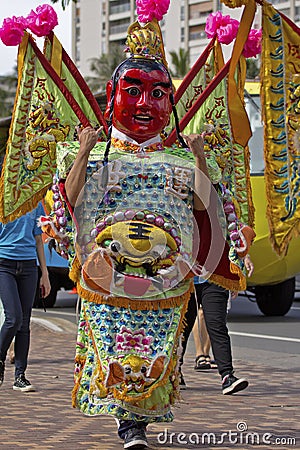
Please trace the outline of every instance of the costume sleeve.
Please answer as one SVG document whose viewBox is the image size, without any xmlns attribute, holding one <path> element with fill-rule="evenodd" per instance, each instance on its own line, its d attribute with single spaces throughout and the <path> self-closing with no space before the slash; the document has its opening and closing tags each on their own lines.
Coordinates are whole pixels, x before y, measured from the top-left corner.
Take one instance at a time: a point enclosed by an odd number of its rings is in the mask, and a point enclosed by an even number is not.
<svg viewBox="0 0 300 450">
<path fill-rule="evenodd" d="M 194 215 L 199 231 L 199 243 L 198 248 L 194 250 L 197 262 L 207 270 L 211 274 L 210 281 L 214 281 L 218 284 L 229 289 L 234 289 L 236 286 L 240 291 L 239 283 L 240 277 L 243 276 L 232 269 L 229 257 L 229 246 L 225 239 L 220 225 L 216 215 L 209 214 L 207 210 L 194 210 Z"/>
</svg>

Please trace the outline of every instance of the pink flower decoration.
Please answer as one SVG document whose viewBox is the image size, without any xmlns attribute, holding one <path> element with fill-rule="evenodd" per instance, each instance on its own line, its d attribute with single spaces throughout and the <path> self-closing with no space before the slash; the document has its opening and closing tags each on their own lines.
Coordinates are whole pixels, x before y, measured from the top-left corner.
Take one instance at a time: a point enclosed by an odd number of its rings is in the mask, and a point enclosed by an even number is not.
<svg viewBox="0 0 300 450">
<path fill-rule="evenodd" d="M 262 30 L 251 29 L 249 33 L 248 38 L 244 46 L 243 52 L 242 53 L 245 57 L 246 58 L 254 57 L 261 53 L 262 47 Z"/>
<path fill-rule="evenodd" d="M 150 22 L 155 17 L 159 22 L 167 12 L 170 4 L 170 0 L 136 0 L 137 12 L 139 22 L 144 23 Z"/>
<path fill-rule="evenodd" d="M 133 332 L 129 329 L 122 325 L 121 333 L 116 336 L 117 348 L 118 351 L 134 350 L 137 352 L 148 352 L 150 344 L 152 341 L 152 337 L 146 337 L 144 330 L 138 330 Z"/>
<path fill-rule="evenodd" d="M 28 24 L 28 28 L 35 34 L 39 37 L 45 36 L 49 34 L 58 23 L 57 15 L 55 11 L 51 5 L 44 4 L 36 8 L 36 13 L 32 9 L 27 18 Z"/>
<path fill-rule="evenodd" d="M 238 31 L 239 25 L 239 21 L 235 19 L 232 19 L 229 15 L 223 16 L 221 12 L 217 11 L 216 13 L 211 13 L 207 18 L 205 30 L 208 38 L 213 38 L 215 34 L 217 34 L 217 38 L 220 43 L 226 44 L 230 44 L 236 37 Z"/>
<path fill-rule="evenodd" d="M 12 18 L 8 18 L 4 19 L 3 24 L 1 29 L 0 27 L 0 37 L 3 43 L 8 46 L 15 46 L 20 44 L 22 40 L 24 34 L 24 30 L 27 26 L 27 22 L 25 18 L 21 16 L 17 17 L 13 16 Z"/>
</svg>

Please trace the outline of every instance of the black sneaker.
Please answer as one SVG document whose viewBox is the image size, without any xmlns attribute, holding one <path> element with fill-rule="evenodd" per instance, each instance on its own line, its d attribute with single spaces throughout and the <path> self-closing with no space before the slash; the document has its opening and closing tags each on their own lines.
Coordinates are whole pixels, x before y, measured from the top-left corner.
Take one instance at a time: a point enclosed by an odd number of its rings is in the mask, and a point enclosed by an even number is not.
<svg viewBox="0 0 300 450">
<path fill-rule="evenodd" d="M 181 390 L 183 390 L 187 389 L 187 385 L 186 384 L 182 373 L 180 369 L 179 372 L 179 386 Z"/>
<path fill-rule="evenodd" d="M 148 444 L 145 431 L 143 428 L 133 428 L 128 431 L 125 435 L 124 442 L 124 449 L 140 450 L 144 449 L 148 447 Z"/>
<path fill-rule="evenodd" d="M 230 395 L 245 389 L 248 387 L 248 382 L 246 379 L 242 379 L 244 378 L 239 379 L 232 374 L 226 374 L 222 380 L 222 391 L 224 395 Z"/>
<path fill-rule="evenodd" d="M 24 375 L 20 375 L 18 378 L 17 377 L 13 386 L 13 390 L 18 390 L 24 392 L 30 392 L 35 391 L 34 387 L 31 384 L 25 377 Z"/>
<path fill-rule="evenodd" d="M 4 361 L 0 360 L 0 387 L 3 384 L 4 378 L 5 365 Z"/>
</svg>

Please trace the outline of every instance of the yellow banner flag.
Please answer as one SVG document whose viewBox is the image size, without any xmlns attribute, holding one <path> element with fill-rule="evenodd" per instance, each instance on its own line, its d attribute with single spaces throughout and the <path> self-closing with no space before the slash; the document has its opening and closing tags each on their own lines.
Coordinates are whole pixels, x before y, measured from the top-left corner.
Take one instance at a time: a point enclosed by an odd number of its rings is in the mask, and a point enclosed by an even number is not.
<svg viewBox="0 0 300 450">
<path fill-rule="evenodd" d="M 291 237 L 299 235 L 300 227 L 300 209 L 299 205 L 300 187 L 300 98 L 300 29 L 286 17 L 269 4 L 263 3 L 263 30 L 262 79 L 263 120 L 265 125 L 264 151 L 266 168 L 265 173 L 268 207 L 267 211 L 270 233 L 270 238 L 275 251 L 280 255 L 286 254 Z"/>
<path fill-rule="evenodd" d="M 13 220 L 34 208 L 52 184 L 56 166 L 56 143 L 73 140 L 78 125 L 98 127 L 102 122 L 102 114 L 98 105 L 90 100 L 92 95 L 74 65 L 71 66 L 57 40 L 52 36 L 55 43 L 52 50 L 52 41 L 46 47 L 50 57 L 51 63 L 39 49 L 30 34 L 25 33 L 18 52 L 18 86 L 0 182 L 0 221 L 4 223 Z"/>
</svg>

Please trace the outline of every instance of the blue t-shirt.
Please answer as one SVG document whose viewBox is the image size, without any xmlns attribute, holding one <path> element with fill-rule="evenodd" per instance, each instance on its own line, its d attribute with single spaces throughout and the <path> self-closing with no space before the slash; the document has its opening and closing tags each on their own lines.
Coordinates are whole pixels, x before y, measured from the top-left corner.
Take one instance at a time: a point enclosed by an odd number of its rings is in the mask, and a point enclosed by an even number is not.
<svg viewBox="0 0 300 450">
<path fill-rule="evenodd" d="M 194 282 L 195 286 L 197 284 L 201 284 L 207 282 L 208 280 L 203 278 L 199 276 L 194 276 Z"/>
<path fill-rule="evenodd" d="M 38 227 L 37 222 L 38 218 L 42 215 L 44 215 L 44 210 L 42 205 L 40 202 L 36 209 L 7 224 L 2 224 L 0 221 L 0 258 L 19 260 L 27 260 L 36 259 L 37 255 L 36 248 L 36 243 L 35 236 L 42 234 L 42 230 Z"/>
</svg>

